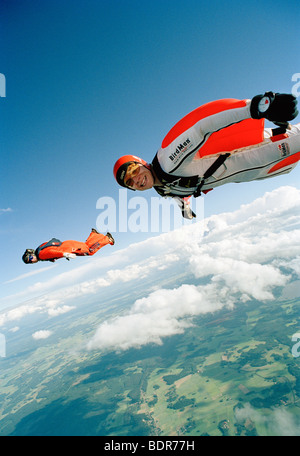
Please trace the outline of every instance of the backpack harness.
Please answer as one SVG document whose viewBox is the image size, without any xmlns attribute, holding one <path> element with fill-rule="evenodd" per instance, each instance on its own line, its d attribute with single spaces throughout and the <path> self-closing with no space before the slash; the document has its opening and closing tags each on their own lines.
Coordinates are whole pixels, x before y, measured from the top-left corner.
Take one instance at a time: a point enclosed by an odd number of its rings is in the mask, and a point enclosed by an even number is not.
<svg viewBox="0 0 300 456">
<path fill-rule="evenodd" d="M 52 239 L 45 243 L 41 245 L 35 250 L 35 254 L 39 261 L 39 255 L 40 251 L 48 247 L 55 246 L 55 247 L 59 247 L 62 243 L 61 241 L 55 238 L 52 238 Z M 51 259 L 50 261 L 52 261 Z"/>
<path fill-rule="evenodd" d="M 193 196 L 196 197 L 200 196 L 202 188 L 206 180 L 212 176 L 224 163 L 231 154 L 229 152 L 224 154 L 220 154 L 218 157 L 206 171 L 202 177 L 199 177 L 198 175 L 182 177 L 168 174 L 161 167 L 158 160 L 157 153 L 153 159 L 152 166 L 153 170 L 157 177 L 163 185 L 167 187 L 171 185 L 177 185 L 181 187 L 190 188 L 196 187 L 196 189 L 193 193 Z M 159 192 L 156 187 L 156 190 L 163 195 L 164 191 L 158 187 Z M 174 193 L 168 193 L 169 196 L 179 196 Z"/>
</svg>

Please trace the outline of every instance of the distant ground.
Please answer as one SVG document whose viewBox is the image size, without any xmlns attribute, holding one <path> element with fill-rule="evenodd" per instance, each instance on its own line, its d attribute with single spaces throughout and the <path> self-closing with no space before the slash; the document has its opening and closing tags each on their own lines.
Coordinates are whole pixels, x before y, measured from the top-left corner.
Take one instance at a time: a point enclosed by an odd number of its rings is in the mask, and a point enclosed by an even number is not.
<svg viewBox="0 0 300 456">
<path fill-rule="evenodd" d="M 59 344 L 53 344 L 50 337 L 41 347 L 34 350 L 26 348 L 15 356 L 0 360 L 1 370 L 0 435 L 132 435 L 213 435 L 299 435 L 300 411 L 300 358 L 292 355 L 292 336 L 299 332 L 299 298 L 282 300 L 278 300 L 262 304 L 258 300 L 241 304 L 234 310 L 226 309 L 194 318 L 194 326 L 186 330 L 184 334 L 166 338 L 162 346 L 151 345 L 118 353 L 101 354 L 97 352 L 77 351 L 73 347 L 85 337 L 86 328 L 97 320 L 95 312 L 79 316 L 66 331 L 62 325 Z M 104 310 L 98 309 L 98 318 Z M 76 335 L 71 331 L 76 327 Z"/>
</svg>

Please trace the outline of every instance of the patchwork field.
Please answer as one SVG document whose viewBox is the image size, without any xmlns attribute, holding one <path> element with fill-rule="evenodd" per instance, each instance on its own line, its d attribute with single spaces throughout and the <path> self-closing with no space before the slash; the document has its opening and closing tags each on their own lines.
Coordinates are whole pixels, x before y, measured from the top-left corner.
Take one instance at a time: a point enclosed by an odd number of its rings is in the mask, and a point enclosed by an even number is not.
<svg viewBox="0 0 300 456">
<path fill-rule="evenodd" d="M 117 353 L 77 352 L 71 349 L 85 337 L 80 328 L 86 327 L 86 319 L 93 320 L 92 314 L 79 317 L 70 326 L 65 322 L 61 329 L 61 339 L 58 345 L 48 341 L 37 350 L 26 349 L 15 356 L 2 360 L 1 382 L 0 435 L 98 435 L 113 436 L 154 435 L 158 436 L 247 435 L 299 435 L 300 411 L 300 358 L 292 355 L 292 336 L 299 332 L 299 299 L 264 303 L 250 302 L 240 305 L 232 310 L 222 310 L 213 314 L 206 314 L 193 319 L 193 326 L 187 329 L 184 334 L 165 338 L 162 345 L 150 345 Z"/>
</svg>

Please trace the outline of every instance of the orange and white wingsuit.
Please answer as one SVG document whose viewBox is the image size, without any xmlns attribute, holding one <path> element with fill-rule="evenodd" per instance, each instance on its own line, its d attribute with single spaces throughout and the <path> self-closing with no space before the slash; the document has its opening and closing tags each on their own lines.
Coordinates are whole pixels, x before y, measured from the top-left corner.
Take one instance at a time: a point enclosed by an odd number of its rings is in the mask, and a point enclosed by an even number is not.
<svg viewBox="0 0 300 456">
<path fill-rule="evenodd" d="M 252 118 L 253 114 L 250 110 L 252 100 L 224 99 L 205 104 L 194 110 L 178 122 L 169 132 L 164 139 L 152 163 L 153 169 L 161 182 L 161 186 L 155 188 L 160 195 L 175 197 L 180 205 L 190 195 L 199 196 L 199 186 L 204 193 L 216 187 L 229 183 L 237 183 L 263 179 L 290 172 L 300 159 L 300 123 L 289 127 L 278 134 L 279 129 L 264 128 L 264 118 Z M 295 110 L 294 118 L 299 111 Z"/>
<path fill-rule="evenodd" d="M 300 157 L 300 124 L 294 125 L 283 134 L 273 136 L 273 129 L 264 127 L 264 119 L 252 119 L 249 112 L 250 100 L 243 100 L 225 99 L 209 103 L 194 110 L 176 124 L 165 137 L 155 158 L 164 172 L 172 176 L 203 176 L 219 155 L 229 152 L 230 154 L 214 174 L 205 181 L 202 190 L 209 190 L 229 182 L 244 182 L 271 177 L 278 174 L 288 173 L 295 167 Z M 172 186 L 178 196 L 191 195 L 191 188 L 180 188 L 177 181 L 165 188 L 165 195 L 172 193 Z"/>
</svg>

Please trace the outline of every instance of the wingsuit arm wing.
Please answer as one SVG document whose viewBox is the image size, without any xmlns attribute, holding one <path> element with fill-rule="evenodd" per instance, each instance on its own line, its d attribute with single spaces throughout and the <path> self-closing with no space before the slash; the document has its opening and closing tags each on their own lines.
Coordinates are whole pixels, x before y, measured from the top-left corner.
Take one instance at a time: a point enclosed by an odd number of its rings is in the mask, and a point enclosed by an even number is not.
<svg viewBox="0 0 300 456">
<path fill-rule="evenodd" d="M 250 111 L 250 106 L 251 100 L 244 100 L 226 99 L 208 103 L 199 107 L 180 120 L 169 132 L 164 139 L 160 148 L 157 153 L 158 160 L 163 170 L 168 173 L 176 173 L 180 166 L 184 163 L 184 165 L 192 161 L 199 150 L 204 144 L 211 134 L 231 125 L 239 123 L 244 120 L 251 118 Z"/>
<path fill-rule="evenodd" d="M 62 251 L 58 250 L 60 249 L 56 247 L 48 247 L 43 250 L 40 251 L 39 255 L 39 259 L 43 261 L 47 260 L 52 261 L 56 259 L 61 258 L 64 256 Z"/>
</svg>

